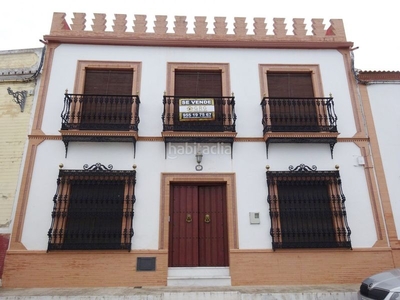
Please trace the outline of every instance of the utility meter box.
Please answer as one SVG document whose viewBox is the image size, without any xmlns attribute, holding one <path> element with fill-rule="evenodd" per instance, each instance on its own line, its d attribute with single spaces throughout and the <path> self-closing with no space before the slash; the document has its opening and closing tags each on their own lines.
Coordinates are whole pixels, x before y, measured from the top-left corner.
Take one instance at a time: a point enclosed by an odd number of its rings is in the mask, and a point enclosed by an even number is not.
<svg viewBox="0 0 400 300">
<path fill-rule="evenodd" d="M 251 212 L 249 213 L 250 219 L 250 224 L 260 224 L 260 213 L 258 212 Z"/>
</svg>

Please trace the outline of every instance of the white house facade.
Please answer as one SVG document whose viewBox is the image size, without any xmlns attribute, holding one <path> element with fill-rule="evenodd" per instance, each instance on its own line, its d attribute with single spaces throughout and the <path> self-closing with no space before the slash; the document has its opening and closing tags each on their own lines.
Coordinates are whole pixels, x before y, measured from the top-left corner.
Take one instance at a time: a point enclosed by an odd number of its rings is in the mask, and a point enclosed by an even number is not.
<svg viewBox="0 0 400 300">
<path fill-rule="evenodd" d="M 394 246 L 398 241 L 397 230 L 400 223 L 393 222 L 387 186 L 396 187 L 395 177 L 387 182 L 379 174 L 392 166 L 391 155 L 381 162 L 379 151 L 386 152 L 386 147 L 376 149 L 377 139 L 366 124 L 370 124 L 352 67 L 352 43 L 347 41 L 342 20 L 331 20 L 327 26 L 319 19 L 312 19 L 312 33 L 308 34 L 303 19 L 293 19 L 294 33 L 287 33 L 289 26 L 283 19 L 274 19 L 274 31 L 270 35 L 263 18 L 254 19 L 254 30 L 246 30 L 245 18 L 235 18 L 234 33 L 228 33 L 225 18 L 215 18 L 214 33 L 207 32 L 205 17 L 196 17 L 194 33 L 187 33 L 186 17 L 176 17 L 173 32 L 168 32 L 166 17 L 157 15 L 153 32 L 148 31 L 146 17 L 136 15 L 132 32 L 124 15 L 115 15 L 113 31 L 106 31 L 104 14 L 96 14 L 89 27 L 85 14 L 76 14 L 69 25 L 64 14 L 55 12 L 49 36 L 44 36 L 47 46 L 42 80 L 26 157 L 26 161 L 3 278 L 3 287 L 161 286 L 175 285 L 274 285 L 356 283 L 371 273 L 395 266 L 398 260 Z M 377 131 L 387 127 L 377 124 Z M 390 197 L 396 197 L 395 188 Z"/>
</svg>

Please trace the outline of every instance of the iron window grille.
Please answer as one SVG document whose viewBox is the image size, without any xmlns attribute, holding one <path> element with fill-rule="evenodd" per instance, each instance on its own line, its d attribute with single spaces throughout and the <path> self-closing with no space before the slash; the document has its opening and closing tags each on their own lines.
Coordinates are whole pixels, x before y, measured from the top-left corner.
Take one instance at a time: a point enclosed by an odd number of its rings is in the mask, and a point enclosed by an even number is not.
<svg viewBox="0 0 400 300">
<path fill-rule="evenodd" d="M 274 250 L 280 248 L 351 248 L 350 231 L 347 221 L 345 205 L 345 197 L 342 190 L 339 171 L 318 171 L 316 166 L 310 167 L 303 164 L 296 167 L 289 166 L 289 171 L 267 171 L 268 196 L 269 210 L 271 225 L 272 246 Z"/>
<path fill-rule="evenodd" d="M 51 226 L 48 232 L 48 251 L 53 250 L 108 250 L 117 249 L 130 251 L 133 234 L 133 229 L 132 225 L 134 212 L 136 171 L 112 170 L 112 165 L 106 166 L 99 163 L 90 166 L 84 165 L 83 170 L 60 170 L 57 182 L 57 190 L 53 200 L 54 204 L 53 209 Z"/>
</svg>

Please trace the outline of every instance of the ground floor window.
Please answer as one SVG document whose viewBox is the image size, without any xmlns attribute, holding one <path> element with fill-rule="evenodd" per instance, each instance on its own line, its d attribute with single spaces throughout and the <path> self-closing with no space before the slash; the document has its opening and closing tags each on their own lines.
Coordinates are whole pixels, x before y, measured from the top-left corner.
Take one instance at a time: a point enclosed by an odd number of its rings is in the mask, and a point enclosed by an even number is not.
<svg viewBox="0 0 400 300">
<path fill-rule="evenodd" d="M 282 248 L 351 248 L 350 231 L 347 221 L 345 206 L 345 197 L 342 191 L 339 171 L 318 171 L 315 166 L 311 167 L 300 165 L 295 168 L 291 165 L 288 171 L 267 171 L 268 194 L 268 201 L 270 208 L 272 245 L 273 249 Z"/>
<path fill-rule="evenodd" d="M 133 207 L 135 200 L 134 190 L 136 177 L 136 171 L 114 171 L 111 164 L 107 167 L 98 163 L 90 167 L 86 164 L 82 170 L 60 170 L 57 182 L 57 191 L 53 199 L 52 223 L 48 233 L 49 240 L 48 245 L 48 250 L 83 250 L 122 249 L 130 250 L 133 233 L 132 223 L 133 217 Z"/>
</svg>

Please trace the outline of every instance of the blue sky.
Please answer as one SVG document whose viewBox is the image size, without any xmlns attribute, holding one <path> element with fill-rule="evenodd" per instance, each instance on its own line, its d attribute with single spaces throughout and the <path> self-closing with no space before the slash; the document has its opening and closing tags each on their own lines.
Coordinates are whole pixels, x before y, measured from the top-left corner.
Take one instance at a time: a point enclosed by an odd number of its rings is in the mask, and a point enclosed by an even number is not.
<svg viewBox="0 0 400 300">
<path fill-rule="evenodd" d="M 173 22 L 173 17 L 179 15 L 187 16 L 189 24 L 193 16 L 207 16 L 211 21 L 214 16 L 227 17 L 228 23 L 233 22 L 233 17 L 246 17 L 251 26 L 252 17 L 266 17 L 267 27 L 271 33 L 272 18 L 286 18 L 288 24 L 292 23 L 292 18 L 305 18 L 306 24 L 311 24 L 311 18 L 319 18 L 324 19 L 324 23 L 329 25 L 329 19 L 343 19 L 348 42 L 354 42 L 354 47 L 359 47 L 354 53 L 356 68 L 366 71 L 400 71 L 400 43 L 397 31 L 399 12 L 395 9 L 393 0 L 382 0 L 378 1 L 366 0 L 338 0 L 334 1 L 312 0 L 288 0 L 284 1 L 258 0 L 202 0 L 197 2 L 188 0 L 131 0 L 93 1 L 71 0 L 67 1 L 45 0 L 15 0 L 6 2 L 0 11 L 0 51 L 40 47 L 44 46 L 38 40 L 49 33 L 53 12 L 67 12 L 67 18 L 72 18 L 74 12 L 82 12 L 87 14 L 87 20 L 92 19 L 92 13 L 106 13 L 108 19 L 112 20 L 115 13 L 128 14 L 128 20 L 133 20 L 135 14 L 143 14 L 148 15 L 148 28 L 153 26 L 151 22 L 155 15 L 167 15 Z"/>
</svg>

